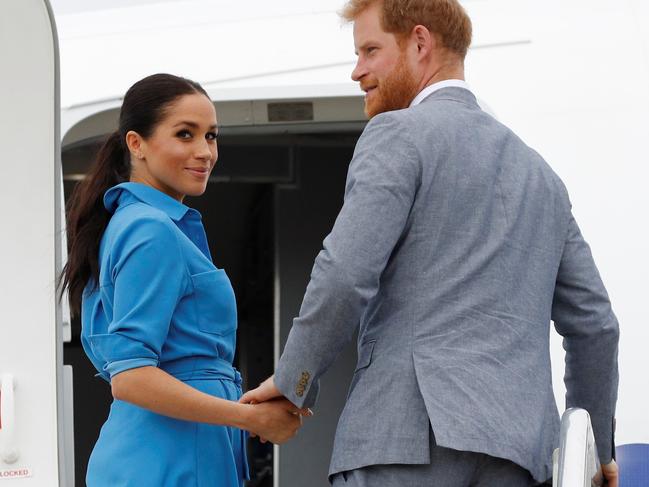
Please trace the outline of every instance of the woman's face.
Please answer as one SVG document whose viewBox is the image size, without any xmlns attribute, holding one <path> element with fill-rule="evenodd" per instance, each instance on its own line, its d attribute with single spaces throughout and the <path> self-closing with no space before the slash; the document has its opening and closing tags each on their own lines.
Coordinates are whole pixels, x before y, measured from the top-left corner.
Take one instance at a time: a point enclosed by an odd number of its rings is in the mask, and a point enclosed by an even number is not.
<svg viewBox="0 0 649 487">
<path fill-rule="evenodd" d="M 166 107 L 165 114 L 150 136 L 145 139 L 134 132 L 129 132 L 126 136 L 132 159 L 131 181 L 146 184 L 180 201 L 187 195 L 194 196 L 200 195 L 205 191 L 209 177 L 218 157 L 216 138 L 217 134 L 217 122 L 215 109 L 211 101 L 201 93 L 182 96 Z"/>
</svg>

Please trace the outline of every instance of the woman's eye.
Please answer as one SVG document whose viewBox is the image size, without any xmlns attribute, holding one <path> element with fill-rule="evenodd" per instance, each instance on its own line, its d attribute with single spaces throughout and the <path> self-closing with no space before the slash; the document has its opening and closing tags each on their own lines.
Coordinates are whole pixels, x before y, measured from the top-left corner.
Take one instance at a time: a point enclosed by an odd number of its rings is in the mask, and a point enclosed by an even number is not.
<svg viewBox="0 0 649 487">
<path fill-rule="evenodd" d="M 185 139 L 191 138 L 192 135 L 191 134 L 188 130 L 182 130 L 178 132 L 177 132 L 176 136 L 180 138 Z"/>
<path fill-rule="evenodd" d="M 216 140 L 217 138 L 217 133 L 215 132 L 208 132 L 206 135 L 206 139 L 209 140 Z"/>
</svg>

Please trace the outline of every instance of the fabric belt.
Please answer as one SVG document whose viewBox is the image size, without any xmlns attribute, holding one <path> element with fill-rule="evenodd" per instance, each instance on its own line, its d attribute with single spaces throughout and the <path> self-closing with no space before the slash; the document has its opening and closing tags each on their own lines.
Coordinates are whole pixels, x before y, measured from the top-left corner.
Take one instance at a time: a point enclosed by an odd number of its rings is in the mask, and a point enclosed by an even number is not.
<svg viewBox="0 0 649 487">
<path fill-rule="evenodd" d="M 159 367 L 171 375 L 181 380 L 200 379 L 207 379 L 228 380 L 234 382 L 236 386 L 241 387 L 242 381 L 241 374 L 234 368 L 230 362 L 216 357 L 206 357 L 198 356 L 196 357 L 187 357 L 167 362 L 161 362 Z"/>
<path fill-rule="evenodd" d="M 194 357 L 187 357 L 171 361 L 160 363 L 158 367 L 180 380 L 190 380 L 194 379 L 205 380 L 224 380 L 233 382 L 241 394 L 242 377 L 239 371 L 234 368 L 230 362 L 219 358 L 211 357 L 198 356 Z M 238 468 L 241 478 L 249 480 L 249 467 L 247 458 L 246 447 L 248 435 L 246 431 L 233 428 L 239 436 L 241 451 Z"/>
</svg>

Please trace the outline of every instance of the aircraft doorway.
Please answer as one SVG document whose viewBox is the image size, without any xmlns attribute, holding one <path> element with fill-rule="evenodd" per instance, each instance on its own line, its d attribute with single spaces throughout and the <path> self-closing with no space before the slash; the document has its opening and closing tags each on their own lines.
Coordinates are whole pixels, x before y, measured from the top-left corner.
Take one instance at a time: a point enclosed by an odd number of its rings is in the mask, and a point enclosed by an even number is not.
<svg viewBox="0 0 649 487">
<path fill-rule="evenodd" d="M 215 265 L 226 270 L 232 282 L 237 299 L 239 324 L 235 365 L 242 373 L 245 389 L 253 387 L 272 373 L 276 357 L 286 339 L 293 317 L 297 315 L 314 260 L 342 204 L 346 172 L 359 133 L 246 135 L 221 135 L 219 139 L 219 159 L 205 194 L 197 198 L 187 198 L 185 203 L 201 212 Z M 355 363 L 355 346 L 351 344 L 324 380 L 315 419 L 308 422 L 295 439 L 279 449 L 252 439 L 249 449 L 252 487 L 327 485 L 327 472 L 335 428 Z M 74 367 L 74 426 L 76 486 L 84 485 L 87 463 L 101 426 L 106 419 L 112 398 L 107 384 L 97 377 L 81 346 L 79 319 L 74 319 L 72 325 L 72 341 L 64 346 L 64 362 Z M 82 178 L 99 143 L 96 139 L 65 148 L 63 154 L 65 196 L 69 196 L 76 182 Z"/>
</svg>

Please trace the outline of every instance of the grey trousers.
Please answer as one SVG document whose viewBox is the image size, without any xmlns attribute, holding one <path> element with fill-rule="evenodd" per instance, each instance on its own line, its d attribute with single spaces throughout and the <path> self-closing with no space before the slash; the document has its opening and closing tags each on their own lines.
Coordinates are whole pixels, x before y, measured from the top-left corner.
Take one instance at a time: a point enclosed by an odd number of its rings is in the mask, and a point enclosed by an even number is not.
<svg viewBox="0 0 649 487">
<path fill-rule="evenodd" d="M 426 465 L 375 465 L 336 474 L 331 479 L 334 487 L 528 487 L 538 485 L 527 470 L 510 461 L 480 453 L 459 451 L 431 445 L 431 463 Z"/>
</svg>

